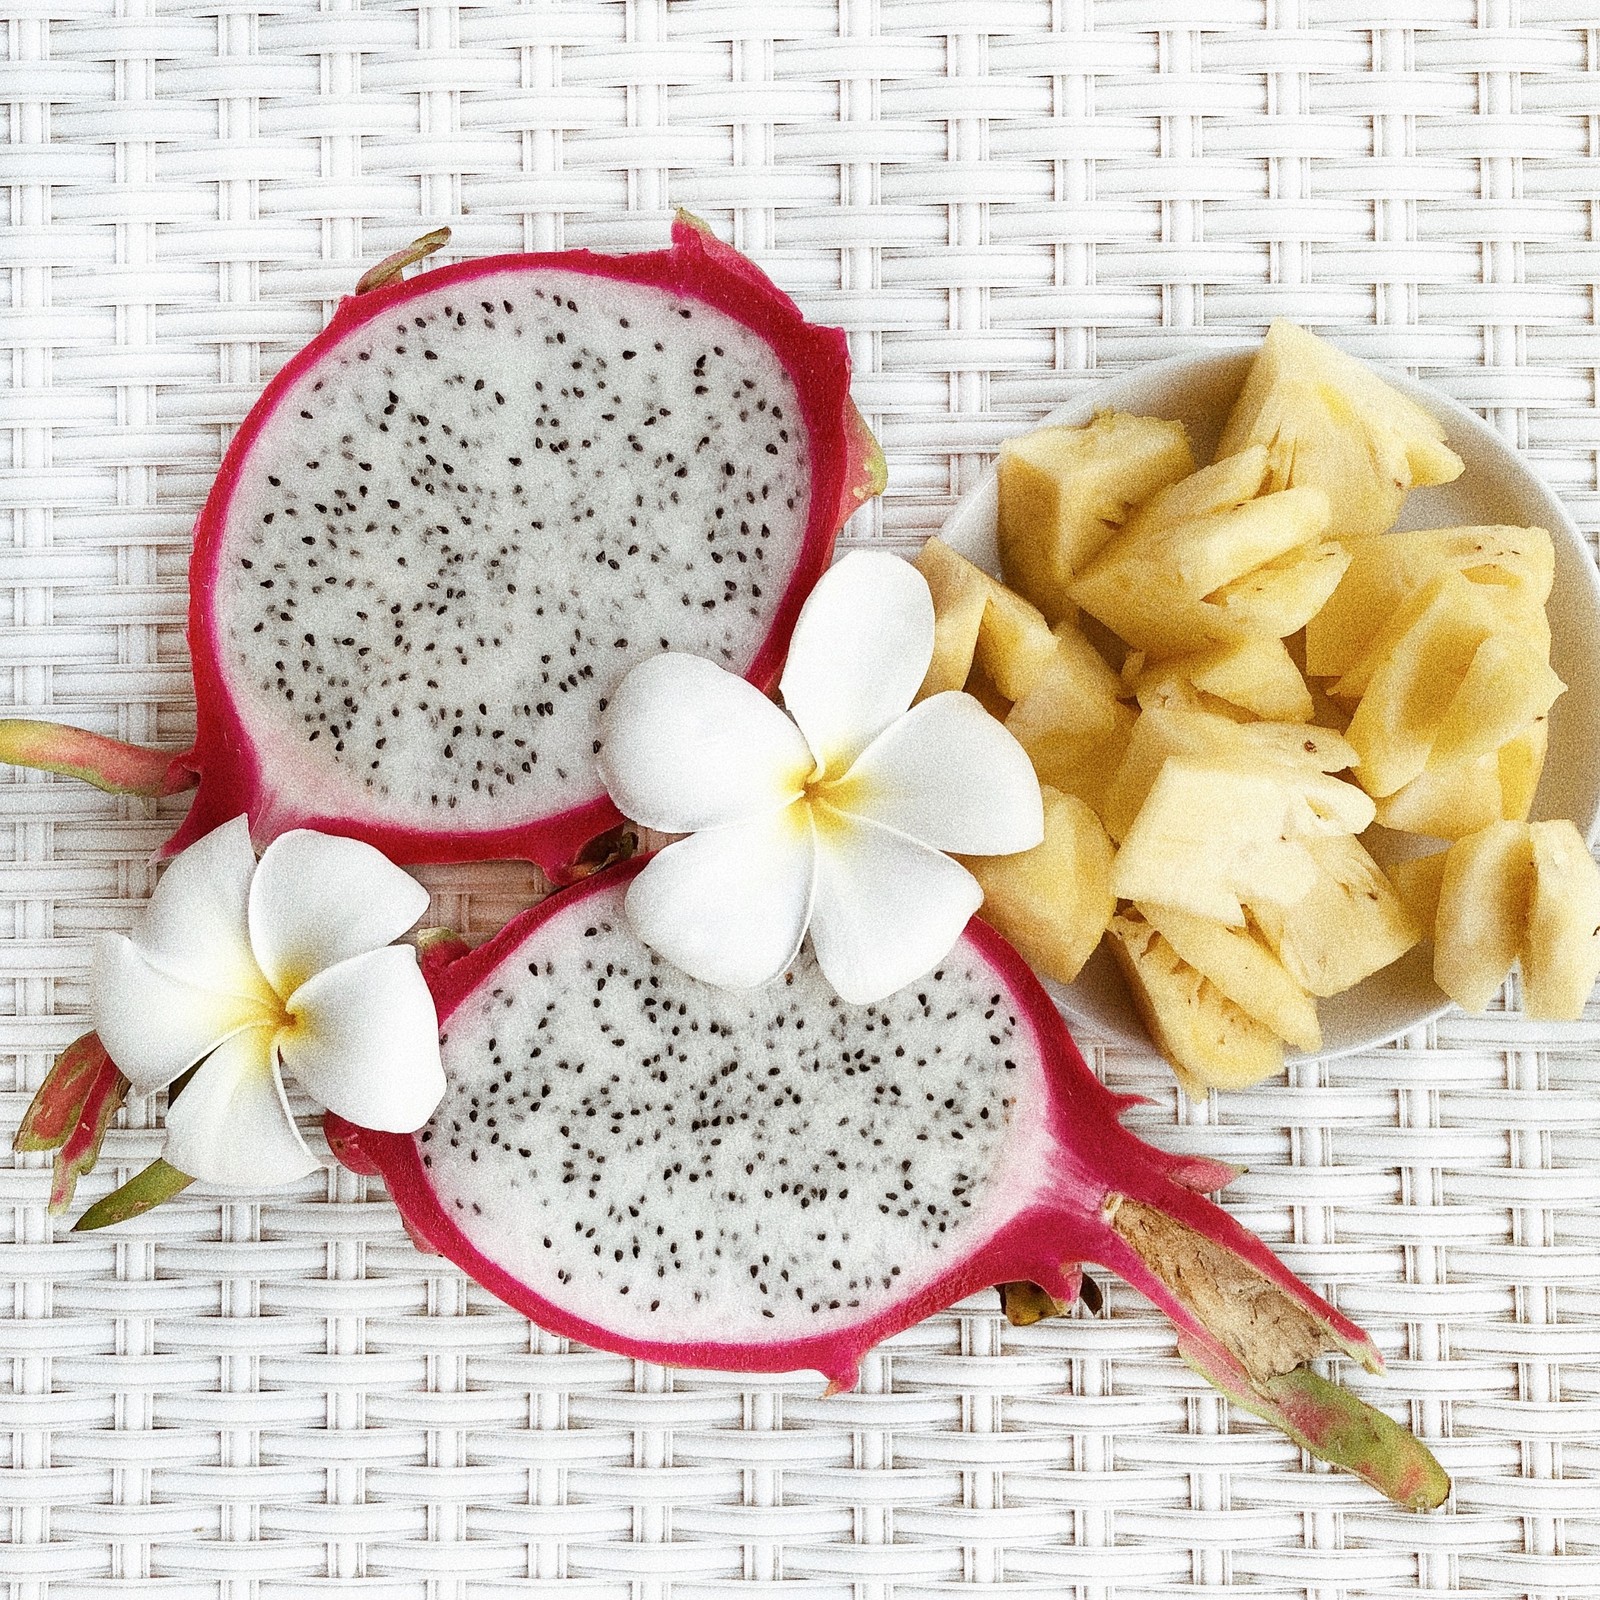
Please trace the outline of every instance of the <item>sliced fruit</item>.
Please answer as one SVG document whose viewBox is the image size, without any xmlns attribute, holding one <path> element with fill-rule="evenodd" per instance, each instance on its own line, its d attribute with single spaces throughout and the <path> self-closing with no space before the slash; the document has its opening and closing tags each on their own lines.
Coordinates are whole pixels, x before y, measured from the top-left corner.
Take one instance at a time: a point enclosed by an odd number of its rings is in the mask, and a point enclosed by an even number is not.
<svg viewBox="0 0 1600 1600">
<path fill-rule="evenodd" d="M 1351 563 L 1324 607 L 1308 622 L 1306 634 L 1306 671 L 1317 676 L 1340 676 L 1355 666 L 1385 623 L 1410 595 L 1446 570 L 1457 570 L 1474 582 L 1499 585 L 1520 595 L 1530 612 L 1542 608 L 1550 593 L 1554 566 L 1553 540 L 1545 529 L 1508 526 L 1483 526 L 1404 531 L 1350 542 Z"/>
<path fill-rule="evenodd" d="M 1236 927 L 1244 925 L 1243 902 L 1268 902 L 1287 908 L 1301 900 L 1316 880 L 1316 867 L 1295 827 L 1295 789 L 1283 775 L 1268 768 L 1246 772 L 1172 756 L 1164 764 L 1121 842 L 1113 868 L 1112 887 L 1120 900 L 1155 901 Z"/>
<path fill-rule="evenodd" d="M 1297 632 L 1313 618 L 1336 587 L 1350 559 L 1346 545 L 1336 540 L 1326 540 L 1297 548 L 1210 594 L 1205 601 L 1221 614 L 1230 629 L 1244 630 L 1248 635 L 1280 639 Z"/>
<path fill-rule="evenodd" d="M 1082 800 L 1041 784 L 1044 807 L 1044 839 L 1033 849 L 1009 856 L 959 857 L 985 890 L 980 915 L 1016 947 L 1035 970 L 1062 983 L 1071 983 L 1096 948 L 1116 908 L 1110 885 L 1113 849 L 1099 819 Z"/>
<path fill-rule="evenodd" d="M 1532 883 L 1526 936 L 1521 950 L 1523 1010 L 1528 1017 L 1543 1020 L 1579 1020 L 1600 971 L 1600 870 L 1577 827 L 1568 820 L 1534 822 L 1529 827 L 1532 863 Z"/>
<path fill-rule="evenodd" d="M 1390 795 L 1425 769 L 1455 697 L 1465 683 L 1481 645 L 1497 631 L 1496 617 L 1481 588 L 1452 571 L 1441 574 L 1405 603 L 1374 649 L 1377 660 L 1345 734 L 1359 756 L 1355 774 L 1370 795 Z"/>
<path fill-rule="evenodd" d="M 1547 663 L 1547 648 L 1525 637 L 1499 632 L 1490 635 L 1479 647 L 1438 728 L 1429 753 L 1429 765 L 1494 753 L 1536 719 L 1544 717 L 1566 686 Z"/>
<path fill-rule="evenodd" d="M 1439 852 L 1395 862 L 1387 869 L 1387 876 L 1422 930 L 1424 938 L 1432 938 L 1435 925 L 1448 851 Z"/>
<path fill-rule="evenodd" d="M 993 580 L 937 538 L 930 538 L 914 561 L 927 581 L 934 604 L 935 628 L 933 656 L 918 695 L 919 699 L 950 690 L 962 690 L 971 671 L 973 657 Z"/>
<path fill-rule="evenodd" d="M 1079 572 L 1070 592 L 1082 608 L 1132 646 L 1160 656 L 1181 653 L 1233 639 L 1263 626 L 1245 607 L 1231 615 L 1227 596 L 1210 596 L 1294 550 L 1307 555 L 1328 526 L 1328 502 L 1320 490 L 1304 489 L 1269 495 L 1193 521 L 1147 528 L 1133 527 L 1111 541 Z M 1303 616 L 1285 632 L 1303 625 Z M 1338 581 L 1334 572 L 1327 588 Z"/>
<path fill-rule="evenodd" d="M 1197 1098 L 1210 1088 L 1243 1088 L 1281 1070 L 1284 1052 L 1281 1039 L 1226 998 L 1216 986 L 1180 958 L 1158 931 L 1136 914 L 1119 914 L 1111 921 L 1112 947 L 1147 1030 L 1187 1093 Z"/>
<path fill-rule="evenodd" d="M 1309 725 L 1260 721 L 1241 723 L 1207 711 L 1179 696 L 1166 706 L 1148 705 L 1137 720 L 1124 758 L 1108 786 L 1103 817 L 1113 840 L 1125 836 L 1168 757 L 1192 757 L 1213 765 L 1252 770 L 1264 767 L 1291 775 L 1302 795 L 1315 795 L 1318 811 L 1345 819 L 1348 831 L 1359 831 L 1371 822 L 1372 806 L 1355 786 L 1327 776 L 1354 763 L 1355 751 L 1337 732 Z"/>
<path fill-rule="evenodd" d="M 1268 455 L 1263 446 L 1254 446 L 1222 458 L 1155 492 L 1128 517 L 1124 533 L 1133 538 L 1147 537 L 1178 525 L 1235 509 L 1260 495 L 1268 473 Z"/>
<path fill-rule="evenodd" d="M 998 536 L 1003 576 L 1007 583 L 1056 621 L 1074 614 L 1067 588 L 1073 574 L 1125 520 L 1130 506 L 1193 471 L 1193 461 L 1182 424 L 1109 412 L 1080 427 L 1048 427 L 1003 443 L 998 464 L 999 488 Z"/>
<path fill-rule="evenodd" d="M 1131 679 L 1141 698 L 1161 696 L 1166 685 L 1185 682 L 1204 694 L 1264 719 L 1296 723 L 1309 721 L 1313 712 L 1313 699 L 1300 672 L 1280 638 L 1257 635 L 1148 665 L 1136 666 Z"/>
<path fill-rule="evenodd" d="M 1547 751 L 1549 725 L 1547 716 L 1540 716 L 1499 749 L 1498 768 L 1502 793 L 1501 816 L 1506 819 L 1527 820 L 1542 772 Z"/>
<path fill-rule="evenodd" d="M 1482 1012 L 1500 988 L 1522 948 L 1528 926 L 1533 874 L 1533 849 L 1528 823 L 1502 820 L 1452 844 L 1446 857 L 1435 924 L 1434 977 L 1440 988 L 1467 1011 Z"/>
<path fill-rule="evenodd" d="M 1216 986 L 1226 999 L 1301 1051 L 1314 1052 L 1321 1047 L 1322 1038 L 1315 1005 L 1254 928 L 1232 928 L 1170 906 L 1143 901 L 1134 908 L 1169 943 L 1180 958 Z"/>
<path fill-rule="evenodd" d="M 1452 840 L 1461 838 L 1503 818 L 1503 797 L 1499 751 L 1487 755 L 1439 766 L 1430 766 L 1389 795 L 1377 799 L 1375 821 L 1390 829 Z"/>
<path fill-rule="evenodd" d="M 1330 835 L 1304 841 L 1316 867 L 1310 891 L 1289 909 L 1274 901 L 1251 902 L 1249 910 L 1291 977 L 1311 994 L 1324 998 L 1342 992 L 1400 957 L 1420 940 L 1423 930 L 1360 841 L 1352 835 Z"/>
<path fill-rule="evenodd" d="M 1342 535 L 1379 534 L 1392 527 L 1408 489 L 1451 481 L 1464 469 L 1460 458 L 1446 446 L 1444 428 L 1422 408 L 1399 393 L 1362 362 L 1289 322 L 1275 321 L 1257 355 L 1218 444 L 1219 456 L 1259 443 L 1268 449 L 1271 488 L 1312 485 L 1325 489 L 1337 511 L 1336 532 Z"/>
</svg>

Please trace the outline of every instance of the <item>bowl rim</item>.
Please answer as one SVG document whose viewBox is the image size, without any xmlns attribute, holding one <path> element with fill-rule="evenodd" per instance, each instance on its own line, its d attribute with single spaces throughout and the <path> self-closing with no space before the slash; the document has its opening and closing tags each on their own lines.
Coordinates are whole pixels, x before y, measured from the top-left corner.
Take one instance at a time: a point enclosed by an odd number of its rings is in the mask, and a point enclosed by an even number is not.
<svg viewBox="0 0 1600 1600">
<path fill-rule="evenodd" d="M 1363 358 L 1363 363 L 1444 425 L 1453 445 L 1467 438 L 1481 451 L 1497 458 L 1521 480 L 1519 487 L 1539 502 L 1544 524 L 1558 547 L 1558 573 L 1569 581 L 1575 571 L 1585 592 L 1589 609 L 1600 622 L 1600 569 L 1586 539 L 1561 501 L 1517 448 L 1475 411 L 1403 370 Z M 1229 366 L 1239 366 L 1240 379 L 1262 344 L 1258 342 L 1203 343 L 1103 377 L 1016 431 L 1085 424 L 1100 412 L 1149 406 L 1148 392 L 1164 386 L 1224 376 Z M 995 528 L 998 506 L 997 457 L 951 508 L 937 536 L 996 576 L 999 570 Z M 1438 1019 L 1455 1005 L 1441 990 L 1402 1025 L 1387 1026 L 1316 1052 L 1284 1051 L 1285 1067 L 1372 1051 Z M 1067 1020 L 1105 1042 L 1156 1049 L 1142 1026 L 1135 1035 L 1084 1005 L 1071 985 L 1040 979 Z M 1592 850 L 1600 829 L 1600 795 L 1597 791 L 1588 816 L 1572 818 Z M 1564 544 L 1570 557 L 1568 572 L 1560 573 L 1559 547 Z"/>
</svg>

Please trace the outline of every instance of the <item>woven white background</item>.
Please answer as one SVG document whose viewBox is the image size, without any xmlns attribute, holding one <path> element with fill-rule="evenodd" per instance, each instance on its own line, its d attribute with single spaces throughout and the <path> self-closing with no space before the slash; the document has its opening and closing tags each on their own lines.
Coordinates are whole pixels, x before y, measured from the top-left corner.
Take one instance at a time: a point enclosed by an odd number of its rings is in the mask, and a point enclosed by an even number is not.
<svg viewBox="0 0 1600 1600">
<path fill-rule="evenodd" d="M 342 0 L 10 0 L 2 14 L 5 220 L 0 240 L 2 690 L 22 710 L 176 747 L 193 726 L 182 626 L 189 527 L 223 447 L 263 380 L 319 326 L 365 262 L 444 221 L 461 251 L 660 245 L 672 206 L 689 205 L 767 266 L 815 317 L 850 330 L 861 401 L 888 449 L 893 486 L 850 535 L 906 549 L 935 528 L 1001 438 L 1095 379 L 1190 341 L 1234 341 L 1284 313 L 1419 374 L 1486 414 L 1525 450 L 1591 532 L 1600 517 L 1595 386 L 1600 362 L 1600 39 L 1593 0 L 661 0 L 359 5 Z M 1447 1511 L 1410 1517 L 1236 1415 L 1177 1363 L 1166 1325 L 1120 1291 L 1106 1316 L 1011 1332 L 986 1299 L 913 1330 L 868 1361 L 859 1393 L 826 1401 L 806 1375 L 747 1383 L 647 1367 L 550 1339 L 408 1245 L 382 1192 L 334 1172 L 257 1204 L 192 1193 L 132 1227 L 76 1239 L 45 1218 L 43 1164 L 28 1157 L 0 1178 L 0 1573 L 18 1598 L 127 1592 L 190 1597 L 785 1594 L 895 1600 L 966 1594 L 1600 1594 L 1600 1016 L 1563 1030 L 1524 1024 L 1511 997 L 1486 1019 L 1451 1018 L 1388 1049 L 1194 1106 L 1142 1055 L 1090 1052 L 1109 1080 L 1153 1097 L 1136 1120 L 1157 1141 L 1249 1165 L 1231 1205 L 1378 1337 L 1393 1378 L 1361 1386 L 1434 1440 L 1457 1485 Z M 55 1051 L 83 1028 L 90 935 L 130 924 L 182 801 L 150 808 L 30 774 L 0 776 L 0 1108 L 12 1126 Z M 528 885 L 516 871 L 434 873 L 442 914 L 482 932 L 509 915 Z M 152 1105 L 134 1103 L 79 1197 L 92 1198 L 159 1150 Z"/>
</svg>

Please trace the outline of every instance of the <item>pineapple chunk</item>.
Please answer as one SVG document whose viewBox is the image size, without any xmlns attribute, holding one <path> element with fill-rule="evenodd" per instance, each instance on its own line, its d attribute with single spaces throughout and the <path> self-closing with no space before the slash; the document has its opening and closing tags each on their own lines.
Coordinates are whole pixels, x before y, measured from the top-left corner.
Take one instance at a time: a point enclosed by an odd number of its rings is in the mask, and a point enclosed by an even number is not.
<svg viewBox="0 0 1600 1600">
<path fill-rule="evenodd" d="M 990 578 L 990 595 L 976 643 L 974 663 L 1009 701 L 1021 700 L 1060 654 L 1060 646 L 1043 614 L 1027 600 Z"/>
<path fill-rule="evenodd" d="M 1073 574 L 1125 520 L 1129 507 L 1194 470 L 1193 461 L 1181 423 L 1105 412 L 1083 427 L 1048 427 L 1003 443 L 998 464 L 999 491 L 998 536 L 1002 570 L 1006 582 L 1055 621 L 1074 614 L 1066 589 Z"/>
<path fill-rule="evenodd" d="M 1346 731 L 1350 742 L 1361 754 L 1356 776 L 1374 796 L 1390 795 L 1432 764 L 1445 765 L 1498 749 L 1546 712 L 1565 686 L 1549 667 L 1542 648 L 1498 629 L 1492 603 L 1483 600 L 1483 588 L 1450 571 L 1419 592 L 1415 617 L 1374 672 Z"/>
<path fill-rule="evenodd" d="M 1441 989 L 1467 1011 L 1482 1012 L 1499 989 L 1521 950 L 1528 926 L 1533 874 L 1533 848 L 1528 823 L 1502 820 L 1454 843 L 1446 856 L 1435 923 L 1434 978 Z"/>
<path fill-rule="evenodd" d="M 1298 791 L 1319 815 L 1338 818 L 1343 831 L 1359 832 L 1372 821 L 1373 805 L 1356 787 L 1327 775 L 1353 764 L 1356 751 L 1336 733 L 1315 726 L 1261 721 L 1239 723 L 1176 697 L 1169 704 L 1147 706 L 1137 720 L 1124 757 L 1108 786 L 1103 817 L 1113 840 L 1124 838 L 1168 758 L 1179 756 L 1222 767 L 1271 771 L 1292 780 Z"/>
<path fill-rule="evenodd" d="M 1146 666 L 1135 656 L 1131 679 L 1142 701 L 1172 699 L 1175 685 L 1187 684 L 1206 695 L 1264 719 L 1294 723 L 1309 722 L 1313 712 L 1313 701 L 1304 679 L 1280 637 L 1252 636 Z"/>
<path fill-rule="evenodd" d="M 1531 823 L 1532 882 L 1527 931 L 1521 950 L 1524 1012 L 1531 1018 L 1543 1020 L 1578 1020 L 1581 1016 L 1600 969 L 1600 871 L 1575 824 L 1564 820 Z"/>
<path fill-rule="evenodd" d="M 1084 609 L 1132 646 L 1154 654 L 1183 653 L 1261 630 L 1261 620 L 1236 599 L 1231 615 L 1226 591 L 1219 600 L 1210 597 L 1292 551 L 1309 556 L 1329 522 L 1327 498 L 1315 489 L 1284 491 L 1188 522 L 1124 531 L 1086 564 L 1072 584 L 1071 595 Z M 1287 633 L 1303 625 L 1304 615 L 1283 631 Z M 1334 572 L 1327 588 L 1338 581 Z"/>
<path fill-rule="evenodd" d="M 1158 902 L 1236 927 L 1244 924 L 1243 902 L 1267 902 L 1291 908 L 1309 892 L 1316 879 L 1316 866 L 1294 824 L 1296 795 L 1288 776 L 1268 768 L 1251 771 L 1204 765 L 1190 759 L 1173 757 L 1165 763 L 1122 841 L 1113 868 L 1112 886 L 1119 899 Z"/>
<path fill-rule="evenodd" d="M 993 580 L 937 537 L 928 540 L 914 562 L 928 583 L 934 604 L 935 623 L 933 656 L 918 694 L 918 700 L 949 690 L 962 690 L 969 675 Z"/>
<path fill-rule="evenodd" d="M 1116 909 L 1110 885 L 1113 850 L 1098 817 L 1082 801 L 1041 784 L 1044 812 L 1044 840 L 1032 849 L 1011 856 L 959 857 L 985 891 L 981 915 L 1020 951 L 1038 972 L 1065 984 L 1073 981 L 1097 946 Z"/>
<path fill-rule="evenodd" d="M 1543 718 L 1566 687 L 1548 664 L 1547 649 L 1524 637 L 1501 632 L 1492 634 L 1480 645 L 1435 734 L 1429 754 L 1429 766 L 1494 753 L 1537 718 Z"/>
<path fill-rule="evenodd" d="M 1375 821 L 1390 829 L 1452 840 L 1462 838 L 1502 818 L 1503 793 L 1499 751 L 1489 755 L 1427 768 L 1394 792 L 1376 801 Z"/>
<path fill-rule="evenodd" d="M 1029 755 L 1040 781 L 1080 798 L 1098 814 L 1104 809 L 1107 787 L 1125 754 L 1138 714 L 1116 699 L 1092 697 L 1075 692 L 1069 673 L 1048 671 L 1005 720 L 1007 728 Z"/>
<path fill-rule="evenodd" d="M 1331 835 L 1305 840 L 1315 866 L 1314 880 L 1307 894 L 1290 909 L 1274 901 L 1251 902 L 1249 909 L 1292 978 L 1311 994 L 1322 997 L 1338 994 L 1400 957 L 1420 940 L 1423 930 L 1359 840 L 1352 835 Z"/>
<path fill-rule="evenodd" d="M 1279 639 L 1299 631 L 1313 618 L 1336 587 L 1349 561 L 1349 550 L 1337 540 L 1327 540 L 1296 549 L 1210 594 L 1206 603 L 1219 611 L 1229 629 Z"/>
<path fill-rule="evenodd" d="M 1382 626 L 1409 596 L 1446 570 L 1457 570 L 1474 582 L 1500 586 L 1516 596 L 1530 615 L 1539 613 L 1550 593 L 1554 568 L 1553 540 L 1545 529 L 1505 526 L 1483 526 L 1404 531 L 1350 542 L 1351 563 L 1324 607 L 1306 625 L 1306 671 L 1317 676 L 1339 676 L 1350 671 L 1368 650 Z"/>
<path fill-rule="evenodd" d="M 1227 999 L 1216 986 L 1180 958 L 1160 933 L 1136 915 L 1119 914 L 1111 921 L 1112 947 L 1149 1033 L 1187 1094 L 1199 1098 L 1209 1088 L 1245 1088 L 1282 1069 L 1283 1041 Z"/>
<path fill-rule="evenodd" d="M 1271 488 L 1314 485 L 1324 489 L 1338 510 L 1338 532 L 1343 535 L 1379 534 L 1392 527 L 1408 489 L 1451 481 L 1463 471 L 1463 462 L 1446 446 L 1444 429 L 1422 408 L 1400 394 L 1360 361 L 1287 321 L 1275 321 L 1257 355 L 1218 444 L 1219 457 L 1261 443 L 1269 452 Z"/>
<path fill-rule="evenodd" d="M 1263 446 L 1252 446 L 1236 454 L 1225 457 L 1154 493 L 1133 512 L 1125 526 L 1126 537 L 1137 539 L 1148 537 L 1182 524 L 1236 509 L 1260 494 L 1268 472 L 1268 454 Z"/>
<path fill-rule="evenodd" d="M 1549 723 L 1546 716 L 1541 715 L 1499 749 L 1497 761 L 1502 794 L 1501 815 L 1504 819 L 1526 820 L 1530 813 L 1547 752 Z"/>
<path fill-rule="evenodd" d="M 1448 852 L 1442 851 L 1433 854 L 1406 859 L 1390 866 L 1387 875 L 1400 897 L 1423 931 L 1423 937 L 1431 939 L 1435 926 Z"/>
<path fill-rule="evenodd" d="M 1171 945 L 1177 956 L 1211 982 L 1229 1001 L 1301 1051 L 1314 1052 L 1321 1048 L 1321 1032 L 1314 1003 L 1253 929 L 1235 929 L 1172 907 L 1143 901 L 1134 908 Z"/>
</svg>

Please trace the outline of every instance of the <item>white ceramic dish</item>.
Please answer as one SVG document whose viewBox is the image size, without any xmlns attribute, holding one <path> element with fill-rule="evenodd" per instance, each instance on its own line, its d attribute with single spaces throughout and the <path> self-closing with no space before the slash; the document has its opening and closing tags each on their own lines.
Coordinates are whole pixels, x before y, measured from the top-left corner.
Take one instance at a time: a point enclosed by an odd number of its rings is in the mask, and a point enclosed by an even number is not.
<svg viewBox="0 0 1600 1600">
<path fill-rule="evenodd" d="M 1568 687 L 1553 709 L 1548 757 L 1533 808 L 1535 818 L 1570 817 L 1592 842 L 1600 809 L 1600 577 L 1584 540 L 1559 502 L 1500 436 L 1472 412 L 1401 373 L 1384 376 L 1441 422 L 1466 469 L 1454 483 L 1408 495 L 1399 527 L 1412 528 L 1490 524 L 1547 527 L 1555 542 L 1555 585 L 1549 605 L 1553 667 Z M 1254 349 L 1181 355 L 1108 381 L 1048 416 L 1048 423 L 1080 424 L 1103 410 L 1120 410 L 1184 422 L 1198 463 L 1207 463 L 1254 354 Z M 1396 963 L 1343 995 L 1319 1002 L 1325 1057 L 1371 1048 L 1437 1016 L 1450 1004 L 1431 979 L 1431 944 L 1426 942 Z M 1048 985 L 1067 1019 L 1104 1039 L 1151 1048 L 1114 961 L 1103 944 L 1074 984 Z M 945 541 L 992 572 L 998 572 L 996 476 L 993 468 L 960 503 L 940 532 Z M 1391 835 L 1399 853 L 1414 842 Z"/>
</svg>

